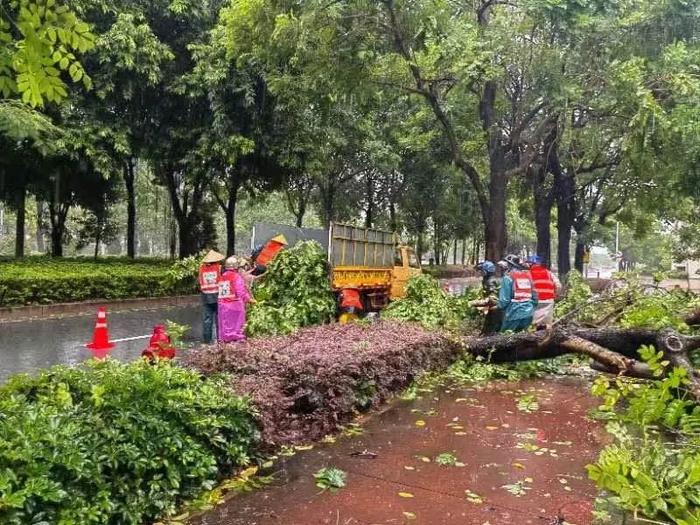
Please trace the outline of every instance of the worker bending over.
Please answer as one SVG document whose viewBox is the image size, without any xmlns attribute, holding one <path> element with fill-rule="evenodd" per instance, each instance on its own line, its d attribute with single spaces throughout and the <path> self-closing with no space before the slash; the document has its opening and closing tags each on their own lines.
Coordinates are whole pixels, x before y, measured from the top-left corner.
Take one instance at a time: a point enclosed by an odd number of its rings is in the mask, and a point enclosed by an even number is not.
<svg viewBox="0 0 700 525">
<path fill-rule="evenodd" d="M 482 284 L 482 300 L 473 301 L 469 304 L 476 307 L 484 314 L 484 323 L 482 329 L 482 335 L 491 335 L 499 331 L 502 320 L 502 312 L 496 307 L 498 299 L 500 282 L 496 275 L 496 265 L 492 262 L 487 260 L 476 265 L 476 269 L 480 271 L 483 275 Z"/>
<path fill-rule="evenodd" d="M 529 256 L 527 260 L 534 289 L 537 294 L 538 303 L 533 316 L 533 325 L 538 329 L 545 329 L 553 325 L 554 321 L 554 306 L 555 300 L 561 290 L 562 286 L 557 276 L 547 269 L 542 258 L 537 255 Z"/>
<path fill-rule="evenodd" d="M 504 272 L 500 287 L 497 308 L 503 312 L 503 319 L 500 332 L 512 331 L 517 332 L 527 330 L 532 323 L 534 311 L 538 301 L 529 272 L 522 266 L 518 257 L 509 254 L 503 261 L 499 261 L 498 265 Z"/>
</svg>

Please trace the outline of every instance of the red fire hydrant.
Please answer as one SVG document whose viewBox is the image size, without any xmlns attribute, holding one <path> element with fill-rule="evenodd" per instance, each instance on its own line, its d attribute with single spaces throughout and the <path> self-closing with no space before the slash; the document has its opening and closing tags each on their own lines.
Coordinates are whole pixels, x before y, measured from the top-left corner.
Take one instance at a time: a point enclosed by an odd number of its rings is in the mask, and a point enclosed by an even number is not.
<svg viewBox="0 0 700 525">
<path fill-rule="evenodd" d="M 162 359 L 169 360 L 175 358 L 175 348 L 163 325 L 156 325 L 149 341 L 149 346 L 142 352 L 142 356 L 152 362 L 158 359 Z"/>
</svg>

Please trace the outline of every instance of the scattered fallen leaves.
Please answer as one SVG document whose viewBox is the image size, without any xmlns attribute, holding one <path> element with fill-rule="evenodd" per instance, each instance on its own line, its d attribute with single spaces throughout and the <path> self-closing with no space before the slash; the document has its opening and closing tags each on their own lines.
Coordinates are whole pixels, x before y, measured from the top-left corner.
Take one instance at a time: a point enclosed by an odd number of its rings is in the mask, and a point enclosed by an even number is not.
<svg viewBox="0 0 700 525">
<path fill-rule="evenodd" d="M 446 452 L 440 454 L 435 458 L 435 462 L 442 466 L 455 466 L 458 461 L 457 457 L 451 453 Z"/>
<path fill-rule="evenodd" d="M 503 485 L 501 488 L 505 489 L 516 497 L 520 497 L 526 494 L 527 491 L 532 489 L 527 484 L 532 482 L 532 478 L 527 478 L 512 484 Z"/>
<path fill-rule="evenodd" d="M 315 477 L 317 487 L 323 490 L 329 490 L 333 491 L 345 487 L 347 478 L 347 474 L 343 470 L 333 467 L 327 467 L 321 469 L 314 474 L 314 479 Z"/>
<path fill-rule="evenodd" d="M 402 498 L 414 498 L 414 496 L 412 493 L 408 492 L 399 492 L 398 495 Z"/>
<path fill-rule="evenodd" d="M 426 424 L 427 423 L 423 420 L 418 420 L 415 422 L 415 426 L 418 427 L 424 427 Z"/>
<path fill-rule="evenodd" d="M 466 490 L 465 491 L 465 496 L 468 502 L 475 504 L 482 504 L 484 501 L 483 497 L 475 493 L 468 489 Z"/>
<path fill-rule="evenodd" d="M 417 517 L 415 513 L 411 512 L 403 512 L 404 517 L 408 520 L 415 520 Z"/>
<path fill-rule="evenodd" d="M 528 394 L 522 396 L 518 398 L 517 403 L 517 407 L 519 411 L 526 413 L 531 413 L 537 411 L 539 408 L 539 404 L 535 395 L 533 394 Z"/>
</svg>

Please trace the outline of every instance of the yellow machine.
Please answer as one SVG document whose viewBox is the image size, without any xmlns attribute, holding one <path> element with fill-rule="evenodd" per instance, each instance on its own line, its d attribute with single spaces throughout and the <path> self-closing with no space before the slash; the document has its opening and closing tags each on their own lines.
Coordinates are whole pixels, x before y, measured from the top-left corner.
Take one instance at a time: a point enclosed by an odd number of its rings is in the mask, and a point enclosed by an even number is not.
<svg viewBox="0 0 700 525">
<path fill-rule="evenodd" d="M 411 247 L 399 245 L 399 238 L 396 233 L 341 224 L 332 224 L 329 233 L 329 262 L 331 269 L 331 284 L 334 291 L 340 292 L 346 289 L 359 290 L 366 311 L 377 311 L 387 305 L 389 300 L 404 297 L 407 279 L 421 273 L 420 265 Z"/>
</svg>

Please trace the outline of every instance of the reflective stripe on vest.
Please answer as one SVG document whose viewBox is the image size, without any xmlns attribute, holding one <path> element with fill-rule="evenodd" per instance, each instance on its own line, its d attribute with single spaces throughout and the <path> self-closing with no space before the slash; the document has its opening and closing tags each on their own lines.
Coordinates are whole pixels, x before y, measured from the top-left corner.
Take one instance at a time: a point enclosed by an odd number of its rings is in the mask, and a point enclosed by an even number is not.
<svg viewBox="0 0 700 525">
<path fill-rule="evenodd" d="M 236 300 L 237 298 L 235 290 L 234 283 L 236 276 L 235 272 L 225 272 L 220 278 L 218 284 L 218 297 L 219 301 L 231 302 Z"/>
<path fill-rule="evenodd" d="M 217 262 L 213 264 L 206 264 L 201 266 L 199 272 L 199 284 L 201 293 L 208 294 L 215 294 L 218 290 L 218 282 L 220 266 Z"/>
<path fill-rule="evenodd" d="M 512 301 L 518 303 L 523 303 L 532 300 L 532 292 L 533 290 L 531 278 L 528 272 L 512 272 L 510 276 L 513 282 L 513 297 Z"/>
<path fill-rule="evenodd" d="M 533 286 L 538 295 L 538 300 L 546 302 L 553 301 L 555 298 L 556 287 L 551 274 L 546 268 L 539 266 L 533 266 L 530 271 L 532 278 Z"/>
</svg>

